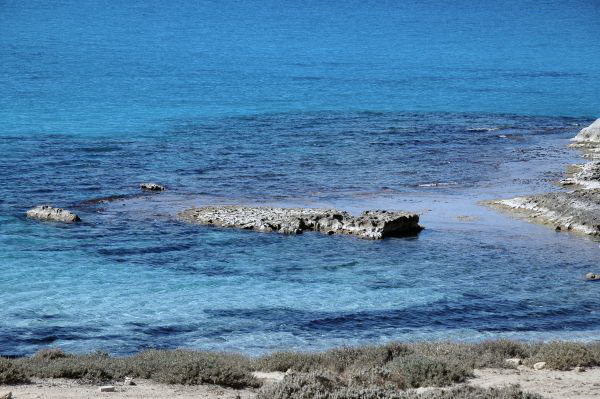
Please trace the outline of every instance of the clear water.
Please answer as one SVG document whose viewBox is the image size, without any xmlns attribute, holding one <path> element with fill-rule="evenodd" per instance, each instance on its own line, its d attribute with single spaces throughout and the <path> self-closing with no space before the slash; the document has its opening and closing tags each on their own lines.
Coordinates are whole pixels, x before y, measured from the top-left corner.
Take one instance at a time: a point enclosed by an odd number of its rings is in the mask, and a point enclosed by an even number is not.
<svg viewBox="0 0 600 399">
<path fill-rule="evenodd" d="M 183 347 L 232 350 L 255 353 L 279 349 L 319 349 L 337 345 L 393 340 L 510 338 L 596 340 L 600 331 L 600 285 L 583 282 L 582 275 L 598 267 L 598 243 L 514 219 L 477 205 L 480 200 L 557 189 L 552 183 L 579 154 L 566 148 L 570 136 L 600 114 L 600 39 L 600 7 L 593 1 L 497 2 L 306 2 L 300 5 L 289 2 L 130 2 L 118 5 L 88 1 L 34 2 L 3 1 L 0 8 L 0 354 L 27 354 L 49 344 L 73 351 L 100 349 L 126 354 L 148 347 Z M 247 203 L 337 207 L 356 212 L 369 207 L 420 211 L 425 229 L 417 238 L 374 241 L 311 234 L 293 237 L 184 225 L 173 218 L 180 209 L 205 203 Z M 85 222 L 70 227 L 25 220 L 24 210 L 42 202 L 77 210 Z M 141 196 L 137 183 L 149 180 L 169 185 L 169 192 Z M 124 197 L 112 202 L 89 201 L 114 194 Z"/>
</svg>

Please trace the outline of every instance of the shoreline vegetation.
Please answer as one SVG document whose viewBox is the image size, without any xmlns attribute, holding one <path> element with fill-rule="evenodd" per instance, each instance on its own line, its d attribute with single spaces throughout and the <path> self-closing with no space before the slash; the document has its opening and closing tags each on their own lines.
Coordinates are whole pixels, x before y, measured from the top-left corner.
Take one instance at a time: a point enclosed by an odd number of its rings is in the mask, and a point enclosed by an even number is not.
<svg viewBox="0 0 600 399">
<path fill-rule="evenodd" d="M 18 358 L 0 358 L 0 387 L 4 390 L 6 385 L 27 384 L 40 379 L 68 379 L 84 384 L 117 384 L 127 378 L 139 379 L 167 385 L 216 385 L 237 390 L 248 390 L 259 399 L 351 398 L 362 399 L 432 399 L 453 398 L 528 399 L 541 398 L 538 394 L 524 392 L 518 387 L 481 388 L 468 385 L 478 369 L 583 371 L 587 368 L 600 366 L 600 342 L 586 343 L 559 341 L 544 343 L 533 343 L 505 340 L 496 340 L 477 343 L 439 342 L 404 343 L 394 342 L 377 346 L 343 347 L 321 352 L 276 352 L 256 357 L 239 354 L 185 350 L 147 350 L 130 356 L 114 357 L 102 352 L 86 354 L 68 354 L 57 348 L 43 349 L 31 356 Z"/>
</svg>

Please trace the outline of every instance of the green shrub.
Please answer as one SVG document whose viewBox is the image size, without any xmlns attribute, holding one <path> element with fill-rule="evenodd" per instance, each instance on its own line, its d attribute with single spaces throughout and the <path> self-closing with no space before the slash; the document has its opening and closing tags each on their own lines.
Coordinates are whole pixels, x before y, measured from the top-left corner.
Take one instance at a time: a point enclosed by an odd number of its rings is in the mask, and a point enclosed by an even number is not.
<svg viewBox="0 0 600 399">
<path fill-rule="evenodd" d="M 255 363 L 256 370 L 286 372 L 287 370 L 291 370 L 301 372 L 306 372 L 322 368 L 324 362 L 323 360 L 324 354 L 319 353 L 289 352 L 277 352 L 259 357 Z"/>
<path fill-rule="evenodd" d="M 31 357 L 27 358 L 16 359 L 12 362 L 22 368 L 26 375 L 42 378 L 61 378 L 81 380 L 85 382 L 93 383 L 120 380 L 127 376 L 150 379 L 163 383 L 192 385 L 208 383 L 236 388 L 250 387 L 257 387 L 261 384 L 251 375 L 250 369 L 251 363 L 247 357 L 232 354 L 176 350 L 149 350 L 130 357 L 122 357 L 114 358 L 105 353 L 100 352 L 84 355 L 69 355 L 54 351 L 42 351 Z"/>
<path fill-rule="evenodd" d="M 600 366 L 600 343 L 586 344 L 567 342 L 529 344 L 503 340 L 477 343 L 436 342 L 407 344 L 393 343 L 376 346 L 344 347 L 316 353 L 296 352 L 279 352 L 255 358 L 235 354 L 182 350 L 149 350 L 127 357 L 112 357 L 103 352 L 81 355 L 68 354 L 59 349 L 44 349 L 30 357 L 15 359 L 0 358 L 0 384 L 27 382 L 28 377 L 77 379 L 93 383 L 121 380 L 126 376 L 148 379 L 167 384 L 215 384 L 234 388 L 257 387 L 261 384 L 250 372 L 257 370 L 285 372 L 290 369 L 304 374 L 287 376 L 283 385 L 277 384 L 271 389 L 279 390 L 275 397 L 289 391 L 292 398 L 312 394 L 316 397 L 332 398 L 345 392 L 348 397 L 367 398 L 396 398 L 398 389 L 447 386 L 463 381 L 472 375 L 474 368 L 491 367 L 509 367 L 504 359 L 518 357 L 530 366 L 542 360 L 551 369 L 565 370 L 577 366 Z M 490 396 L 490 398 L 523 398 L 528 396 Z M 455 391 L 467 399 L 467 391 Z"/>
<path fill-rule="evenodd" d="M 527 357 L 530 352 L 530 346 L 522 343 L 506 340 L 497 340 L 495 341 L 486 341 L 479 343 L 462 343 L 444 342 L 420 343 L 414 344 L 413 348 L 415 353 L 432 358 L 441 359 L 452 362 L 457 362 L 471 368 L 483 368 L 487 367 L 500 368 L 505 368 L 510 367 L 504 359 L 517 357 L 522 358 Z"/>
<path fill-rule="evenodd" d="M 586 366 L 590 367 L 600 365 L 600 345 L 596 344 L 585 344 L 573 342 L 551 342 L 544 344 L 536 345 L 534 353 L 530 358 L 526 360 L 526 364 L 531 366 L 538 362 L 546 362 L 546 367 L 550 369 L 561 370 L 568 370 L 577 366 Z"/>
<path fill-rule="evenodd" d="M 15 363 L 19 364 L 28 375 L 43 378 L 57 378 L 76 379 L 92 383 L 103 382 L 115 379 L 117 377 L 114 372 L 113 360 L 106 354 L 101 352 L 85 355 L 68 355 L 61 353 L 49 353 L 45 351 L 28 358 L 16 359 Z"/>
<path fill-rule="evenodd" d="M 346 383 L 331 374 L 323 373 L 308 373 L 306 374 L 295 374 L 287 376 L 279 383 L 265 386 L 258 391 L 257 399 L 542 399 L 540 395 L 524 393 L 516 386 L 498 389 L 492 388 L 480 388 L 469 386 L 463 386 L 452 389 L 442 390 L 433 390 L 422 393 L 418 393 L 414 391 L 401 391 L 395 388 L 379 386 L 358 386 Z"/>
<path fill-rule="evenodd" d="M 387 364 L 384 369 L 385 375 L 385 381 L 389 381 L 394 383 L 400 388 L 439 387 L 446 386 L 465 381 L 468 377 L 472 376 L 472 369 L 455 362 L 450 363 L 443 360 L 442 360 L 414 354 L 397 358 Z"/>
<path fill-rule="evenodd" d="M 336 348 L 323 352 L 310 353 L 306 352 L 277 352 L 263 356 L 257 359 L 255 363 L 256 369 L 267 371 L 279 371 L 284 372 L 290 369 L 294 371 L 303 372 L 326 370 L 341 372 L 356 365 L 363 367 L 377 367 L 382 366 L 391 360 L 395 357 L 405 355 L 413 352 L 409 345 L 397 343 L 390 343 L 385 345 L 375 346 L 347 347 Z"/>
<path fill-rule="evenodd" d="M 53 360 L 63 358 L 70 357 L 74 356 L 73 355 L 65 353 L 62 349 L 58 348 L 44 348 L 46 349 L 42 349 L 35 353 L 33 357 L 39 359 Z"/>
<path fill-rule="evenodd" d="M 254 387 L 260 386 L 259 381 L 250 374 L 251 363 L 248 358 L 238 355 L 220 353 L 202 352 L 179 350 L 168 351 L 160 350 L 148 350 L 125 360 L 127 374 L 134 377 L 149 378 L 161 383 L 190 385 L 205 384 L 213 384 L 235 388 Z"/>
<path fill-rule="evenodd" d="M 0 357 L 0 384 L 19 384 L 31 382 L 25 373 L 20 367 L 10 360 L 5 358 Z"/>
</svg>

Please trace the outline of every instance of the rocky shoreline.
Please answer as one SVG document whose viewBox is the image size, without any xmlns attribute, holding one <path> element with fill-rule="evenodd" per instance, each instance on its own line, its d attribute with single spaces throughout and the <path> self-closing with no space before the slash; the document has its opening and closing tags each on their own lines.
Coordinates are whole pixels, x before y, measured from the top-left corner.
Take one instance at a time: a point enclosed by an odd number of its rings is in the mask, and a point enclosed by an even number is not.
<svg viewBox="0 0 600 399">
<path fill-rule="evenodd" d="M 379 210 L 364 211 L 360 216 L 354 216 L 344 211 L 333 209 L 303 208 L 259 207 L 223 205 L 216 205 L 189 209 L 178 214 L 179 219 L 186 222 L 205 225 L 234 228 L 264 232 L 275 232 L 285 234 L 301 234 L 306 231 L 312 231 L 324 233 L 329 235 L 336 234 L 354 235 L 362 238 L 373 239 L 382 239 L 388 237 L 408 236 L 416 234 L 423 229 L 419 224 L 419 215 L 414 213 Z"/>
<path fill-rule="evenodd" d="M 583 157 L 590 160 L 582 165 L 571 165 L 567 172 L 567 178 L 558 183 L 565 187 L 573 190 L 555 192 L 508 199 L 485 201 L 484 204 L 498 209 L 513 212 L 531 221 L 551 226 L 557 231 L 569 231 L 593 237 L 600 238 L 600 119 L 597 119 L 593 124 L 583 129 L 572 139 L 573 143 L 571 146 L 583 150 Z"/>
</svg>

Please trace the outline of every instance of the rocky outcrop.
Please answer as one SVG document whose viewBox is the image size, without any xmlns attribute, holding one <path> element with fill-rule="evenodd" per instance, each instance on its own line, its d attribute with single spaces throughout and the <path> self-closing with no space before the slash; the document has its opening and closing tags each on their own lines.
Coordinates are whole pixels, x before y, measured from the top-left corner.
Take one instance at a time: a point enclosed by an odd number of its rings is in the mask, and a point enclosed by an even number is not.
<svg viewBox="0 0 600 399">
<path fill-rule="evenodd" d="M 569 192 L 557 192 L 503 200 L 489 201 L 485 204 L 505 210 L 516 212 L 536 222 L 549 225 L 558 231 L 571 231 L 588 235 L 600 237 L 600 190 L 577 190 Z"/>
<path fill-rule="evenodd" d="M 571 140 L 576 144 L 591 144 L 595 143 L 596 145 L 600 145 L 600 118 L 599 118 L 589 126 L 580 130 L 580 132 Z"/>
<path fill-rule="evenodd" d="M 140 186 L 141 189 L 145 191 L 165 191 L 166 189 L 166 187 L 155 183 L 141 183 Z"/>
<path fill-rule="evenodd" d="M 562 184 L 567 186 L 574 185 L 587 189 L 600 189 L 600 161 L 593 161 L 580 165 L 572 165 L 571 167 L 572 171 L 568 177 L 560 182 Z"/>
<path fill-rule="evenodd" d="M 180 219 L 192 223 L 236 228 L 266 232 L 276 232 L 286 234 L 300 234 L 306 231 L 314 231 L 329 234 L 348 234 L 371 239 L 411 235 L 418 233 L 422 228 L 418 223 L 420 218 L 417 214 L 402 212 L 394 212 L 382 210 L 365 211 L 359 216 L 353 216 L 346 212 L 333 209 L 261 207 L 231 206 L 207 206 L 186 210 L 178 215 Z"/>
<path fill-rule="evenodd" d="M 52 207 L 47 205 L 41 205 L 27 211 L 25 215 L 29 218 L 46 221 L 62 222 L 67 223 L 79 222 L 80 220 L 79 216 L 67 210 L 59 208 Z"/>
<path fill-rule="evenodd" d="M 573 191 L 563 191 L 502 200 L 488 201 L 485 204 L 501 209 L 517 213 L 528 218 L 529 220 L 549 225 L 558 231 L 571 231 L 596 237 L 600 237 L 600 163 L 597 159 L 600 148 L 600 118 L 590 126 L 581 130 L 573 140 L 577 143 L 584 143 L 584 156 L 593 160 L 582 165 L 570 165 L 568 177 L 559 182 Z"/>
</svg>

